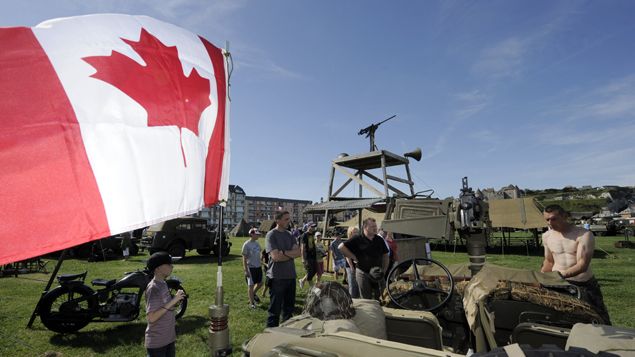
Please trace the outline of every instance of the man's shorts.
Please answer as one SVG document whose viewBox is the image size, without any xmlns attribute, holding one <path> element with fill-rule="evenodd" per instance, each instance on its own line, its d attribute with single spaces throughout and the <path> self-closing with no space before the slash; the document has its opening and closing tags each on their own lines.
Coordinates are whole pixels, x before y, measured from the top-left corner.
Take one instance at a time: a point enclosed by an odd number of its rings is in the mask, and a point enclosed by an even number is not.
<svg viewBox="0 0 635 357">
<path fill-rule="evenodd" d="M 249 278 L 246 278 L 248 286 L 249 285 L 254 285 L 258 284 L 262 282 L 263 273 L 262 272 L 262 268 L 258 267 L 256 268 L 252 268 L 250 267 L 249 269 L 251 277 L 251 282 Z"/>
<path fill-rule="evenodd" d="M 334 260 L 333 263 L 333 270 L 335 271 L 339 271 L 340 269 L 344 269 L 346 266 L 346 260 L 344 259 L 340 259 L 338 260 Z"/>
<path fill-rule="evenodd" d="M 317 262 L 314 260 L 308 259 L 304 261 L 304 266 L 307 276 L 307 281 L 311 281 L 316 274 L 317 272 Z"/>
</svg>

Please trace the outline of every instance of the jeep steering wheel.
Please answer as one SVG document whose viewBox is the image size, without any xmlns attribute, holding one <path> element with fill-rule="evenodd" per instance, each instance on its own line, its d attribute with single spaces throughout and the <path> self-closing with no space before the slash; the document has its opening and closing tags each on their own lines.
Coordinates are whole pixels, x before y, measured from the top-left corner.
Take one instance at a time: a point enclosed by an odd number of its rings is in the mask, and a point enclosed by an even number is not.
<svg viewBox="0 0 635 357">
<path fill-rule="evenodd" d="M 455 284 L 452 276 L 448 269 L 441 263 L 432 259 L 422 258 L 414 258 L 400 263 L 391 270 L 386 281 L 386 288 L 392 302 L 402 309 L 426 311 L 433 311 L 437 310 L 446 304 L 450 299 L 454 290 Z M 449 285 L 449 289 L 443 289 L 439 277 L 429 276 L 425 275 L 421 277 L 418 266 L 436 265 L 441 268 L 447 278 Z M 429 299 L 426 295 L 432 295 L 441 295 L 441 302 L 430 306 Z M 400 284 L 402 287 L 401 291 L 396 290 Z M 412 271 L 408 271 L 410 267 Z"/>
</svg>

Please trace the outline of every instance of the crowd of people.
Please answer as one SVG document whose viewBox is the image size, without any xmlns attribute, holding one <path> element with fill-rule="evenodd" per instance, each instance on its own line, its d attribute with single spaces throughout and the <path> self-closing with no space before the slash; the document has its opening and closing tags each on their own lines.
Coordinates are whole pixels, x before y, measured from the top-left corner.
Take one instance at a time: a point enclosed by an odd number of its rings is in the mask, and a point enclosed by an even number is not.
<svg viewBox="0 0 635 357">
<path fill-rule="evenodd" d="M 289 319 L 294 309 L 296 292 L 297 287 L 303 289 L 321 281 L 324 270 L 324 260 L 330 250 L 332 254 L 332 267 L 336 282 L 342 277 L 342 283 L 347 285 L 352 298 L 379 299 L 385 276 L 392 264 L 397 262 L 397 246 L 390 233 L 379 230 L 375 219 L 371 218 L 364 220 L 361 233 L 357 227 L 349 228 L 345 242 L 339 235 L 328 245 L 322 240 L 322 232 L 316 230 L 317 226 L 314 222 L 308 222 L 300 229 L 290 229 L 290 212 L 282 211 L 275 215 L 275 227 L 266 234 L 264 251 L 257 242 L 261 234 L 257 229 L 253 228 L 249 231 L 250 239 L 244 243 L 242 250 L 244 272 L 248 288 L 248 302 L 253 309 L 259 301 L 257 293 L 263 287 L 269 290 L 270 302 L 268 310 L 267 327 L 276 327 L 282 321 Z M 300 278 L 295 269 L 294 259 L 301 259 L 304 272 Z M 262 282 L 262 268 L 263 264 L 266 272 L 264 286 Z"/>
<path fill-rule="evenodd" d="M 337 235 L 326 248 L 315 222 L 309 222 L 301 229 L 290 230 L 290 214 L 286 210 L 275 214 L 275 228 L 266 233 L 264 251 L 258 242 L 261 232 L 253 227 L 249 232 L 250 239 L 245 242 L 241 251 L 244 274 L 248 289 L 248 303 L 252 309 L 260 302 L 258 291 L 263 288 L 262 297 L 269 290 L 270 300 L 266 327 L 275 327 L 292 316 L 295 307 L 297 286 L 314 285 L 313 279 L 320 282 L 324 269 L 323 261 L 328 249 L 332 254 L 332 267 L 337 282 L 340 272 L 344 277 L 351 298 L 379 299 L 385 283 L 385 277 L 390 268 L 399 262 L 397 245 L 391 233 L 380 230 L 374 218 L 368 218 L 363 221 L 361 232 L 357 227 L 349 227 L 346 241 Z M 577 227 L 568 221 L 566 211 L 556 204 L 545 208 L 543 214 L 549 228 L 543 235 L 544 259 L 541 272 L 557 272 L 570 283 L 581 287 L 584 294 L 583 298 L 596 309 L 606 324 L 611 324 L 599 285 L 591 269 L 590 265 L 594 250 L 594 236 L 589 230 Z M 148 262 L 148 269 L 154 272 L 154 278 L 146 290 L 146 310 L 148 325 L 146 332 L 146 346 L 149 356 L 162 355 L 174 356 L 174 307 L 178 305 L 185 295 L 181 289 L 174 297 L 170 296 L 164 281 L 172 272 L 171 258 L 165 253 L 159 252 L 152 255 Z M 305 274 L 298 279 L 294 259 L 302 259 Z"/>
</svg>

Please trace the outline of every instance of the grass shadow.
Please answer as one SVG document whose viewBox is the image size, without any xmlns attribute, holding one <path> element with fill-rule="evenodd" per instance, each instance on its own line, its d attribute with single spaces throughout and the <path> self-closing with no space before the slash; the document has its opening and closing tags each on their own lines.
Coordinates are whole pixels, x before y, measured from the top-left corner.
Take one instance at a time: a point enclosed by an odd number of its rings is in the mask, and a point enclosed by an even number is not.
<svg viewBox="0 0 635 357">
<path fill-rule="evenodd" d="M 142 322 L 135 322 L 133 323 L 122 324 L 110 329 L 104 330 L 98 330 L 68 334 L 55 334 L 50 339 L 51 345 L 58 346 L 63 346 L 81 348 L 89 348 L 94 352 L 100 354 L 106 353 L 113 348 L 123 345 L 138 344 L 142 344 L 144 339 L 146 324 Z"/>
<path fill-rule="evenodd" d="M 112 328 L 101 330 L 97 330 L 67 334 L 56 334 L 50 337 L 50 345 L 81 348 L 89 348 L 94 352 L 98 354 L 103 354 L 116 347 L 124 345 L 134 345 L 143 344 L 146 326 L 146 322 L 133 322 L 118 325 Z M 188 316 L 177 321 L 177 335 L 182 334 L 188 334 L 206 325 L 208 319 L 198 316 Z"/>
<path fill-rule="evenodd" d="M 218 261 L 218 257 L 210 255 L 200 256 L 202 255 L 193 255 L 191 256 L 187 256 L 181 259 L 177 262 L 175 262 L 175 265 L 199 264 L 207 264 L 211 263 L 216 264 Z M 222 260 L 224 262 L 229 262 L 242 259 L 241 255 L 230 254 L 230 255 L 223 257 Z"/>
<path fill-rule="evenodd" d="M 616 257 L 615 253 L 601 249 L 595 249 L 593 254 L 593 258 L 596 259 L 613 259 Z"/>
</svg>

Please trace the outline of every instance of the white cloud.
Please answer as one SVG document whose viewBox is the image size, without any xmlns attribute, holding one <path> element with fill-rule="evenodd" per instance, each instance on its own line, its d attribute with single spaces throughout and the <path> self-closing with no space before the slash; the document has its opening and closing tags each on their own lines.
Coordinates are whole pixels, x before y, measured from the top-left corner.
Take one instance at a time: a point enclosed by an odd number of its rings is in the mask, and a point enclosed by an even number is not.
<svg viewBox="0 0 635 357">
<path fill-rule="evenodd" d="M 580 121 L 589 119 L 603 122 L 609 125 L 615 126 L 617 121 L 626 119 L 631 120 L 635 117 L 635 75 L 627 75 L 629 76 L 613 80 L 602 86 L 595 88 L 585 88 L 583 94 L 579 91 L 573 92 L 568 95 L 574 98 L 569 100 L 569 104 L 561 104 L 564 100 L 559 102 L 555 108 L 543 114 L 554 117 L 563 118 L 570 122 L 574 122 L 579 125 Z M 614 121 L 609 124 L 609 119 Z"/>
<path fill-rule="evenodd" d="M 242 67 L 249 68 L 265 74 L 272 74 L 283 78 L 294 79 L 308 79 L 304 75 L 285 68 L 277 64 L 269 58 L 267 58 L 265 53 L 261 53 L 256 56 L 249 56 L 249 54 L 240 52 L 240 50 L 235 50 L 236 58 L 240 58 L 240 60 L 236 60 L 235 63 L 237 68 Z"/>
<path fill-rule="evenodd" d="M 543 143 L 554 146 L 585 145 L 601 143 L 618 142 L 628 143 L 632 141 L 635 136 L 635 124 L 632 124 L 590 128 L 580 127 L 575 124 L 567 124 L 569 123 L 558 124 L 554 123 L 540 133 L 537 138 Z"/>
<path fill-rule="evenodd" d="M 424 158 L 428 159 L 438 155 L 448 148 L 448 139 L 453 135 L 460 123 L 470 118 L 475 116 L 487 108 L 489 100 L 489 98 L 486 94 L 479 90 L 471 90 L 473 91 L 458 93 L 453 96 L 456 101 L 456 109 L 452 114 L 444 128 L 438 136 L 433 148 L 429 152 L 424 154 Z"/>
<path fill-rule="evenodd" d="M 177 19 L 182 21 L 185 16 L 185 21 L 194 26 L 204 25 L 208 27 L 220 23 L 226 23 L 225 20 L 235 12 L 246 6 L 246 0 L 218 0 L 214 1 L 196 0 L 164 0 L 159 3 L 153 0 L 144 0 L 143 4 L 164 16 L 172 20 Z"/>
<path fill-rule="evenodd" d="M 494 79 L 498 79 L 508 77 L 516 77 L 522 72 L 523 57 L 527 51 L 527 42 L 517 38 L 508 38 L 482 51 L 480 56 L 473 66 L 472 69 L 474 73 L 490 77 Z"/>
</svg>

